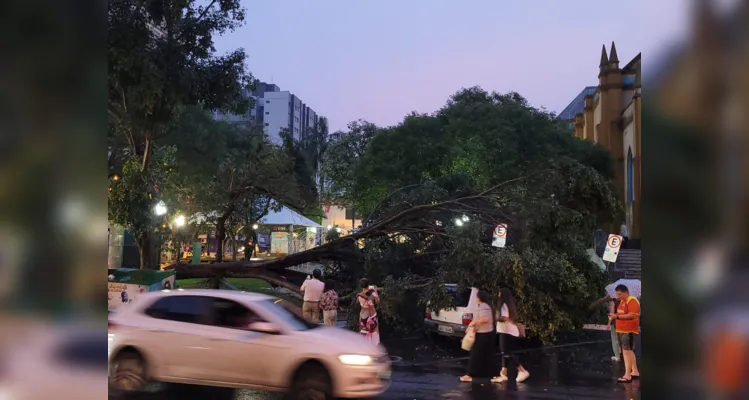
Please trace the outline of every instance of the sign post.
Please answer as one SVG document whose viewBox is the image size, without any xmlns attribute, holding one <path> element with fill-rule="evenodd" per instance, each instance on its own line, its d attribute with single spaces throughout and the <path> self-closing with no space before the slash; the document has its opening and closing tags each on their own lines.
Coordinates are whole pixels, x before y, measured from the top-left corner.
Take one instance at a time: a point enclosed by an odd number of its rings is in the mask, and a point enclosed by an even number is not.
<svg viewBox="0 0 749 400">
<path fill-rule="evenodd" d="M 610 234 L 608 238 L 605 250 L 602 259 L 609 262 L 616 262 L 618 255 L 623 239 L 621 235 Z"/>
<path fill-rule="evenodd" d="M 505 247 L 506 243 L 507 231 L 507 224 L 500 224 L 495 227 L 493 234 L 492 246 L 501 248 Z"/>
</svg>

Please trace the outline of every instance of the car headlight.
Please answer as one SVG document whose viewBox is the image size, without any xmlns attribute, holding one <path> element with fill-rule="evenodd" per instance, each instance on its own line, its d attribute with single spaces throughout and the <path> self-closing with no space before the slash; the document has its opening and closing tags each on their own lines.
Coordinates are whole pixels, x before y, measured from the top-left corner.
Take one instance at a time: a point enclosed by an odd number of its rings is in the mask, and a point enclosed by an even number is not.
<svg viewBox="0 0 749 400">
<path fill-rule="evenodd" d="M 370 356 L 364 355 L 347 354 L 345 355 L 341 355 L 337 358 L 344 364 L 348 365 L 361 366 L 365 366 L 370 365 L 374 363 L 374 358 Z"/>
</svg>

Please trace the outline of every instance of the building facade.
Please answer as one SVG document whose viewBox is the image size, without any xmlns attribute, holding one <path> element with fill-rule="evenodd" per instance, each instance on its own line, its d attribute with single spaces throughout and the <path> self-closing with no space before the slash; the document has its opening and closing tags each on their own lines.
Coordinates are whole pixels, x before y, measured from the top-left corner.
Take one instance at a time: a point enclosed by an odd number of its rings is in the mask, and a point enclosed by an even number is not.
<svg viewBox="0 0 749 400">
<path fill-rule="evenodd" d="M 243 95 L 252 97 L 255 101 L 253 107 L 246 114 L 240 115 L 214 112 L 214 118 L 233 123 L 245 124 L 253 126 L 263 127 L 268 136 L 273 143 L 280 144 L 281 140 L 280 132 L 286 128 L 296 140 L 304 140 L 310 131 L 317 129 L 319 118 L 316 112 L 309 107 L 299 98 L 290 92 L 281 90 L 277 85 L 259 82 L 252 91 L 245 91 Z"/>
<path fill-rule="evenodd" d="M 569 121 L 576 137 L 597 143 L 608 150 L 612 156 L 614 171 L 614 181 L 617 193 L 625 205 L 626 221 L 631 239 L 639 239 L 641 232 L 641 160 L 642 156 L 641 139 L 641 114 L 642 110 L 641 89 L 641 53 L 621 68 L 616 47 L 612 42 L 611 51 L 608 55 L 604 44 L 599 65 L 598 85 L 594 87 L 586 87 L 558 116 Z"/>
</svg>

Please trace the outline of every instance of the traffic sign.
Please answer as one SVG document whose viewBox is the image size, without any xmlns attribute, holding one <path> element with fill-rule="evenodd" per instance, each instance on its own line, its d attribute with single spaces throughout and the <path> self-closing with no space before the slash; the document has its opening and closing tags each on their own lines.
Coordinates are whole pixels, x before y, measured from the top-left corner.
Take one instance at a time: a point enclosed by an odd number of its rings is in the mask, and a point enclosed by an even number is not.
<svg viewBox="0 0 749 400">
<path fill-rule="evenodd" d="M 621 235 L 610 234 L 608 238 L 605 250 L 602 259 L 609 262 L 616 262 L 618 255 L 623 239 Z"/>
<path fill-rule="evenodd" d="M 507 224 L 500 224 L 495 227 L 493 234 L 492 246 L 497 247 L 501 247 L 499 248 L 505 247 L 507 234 Z"/>
</svg>

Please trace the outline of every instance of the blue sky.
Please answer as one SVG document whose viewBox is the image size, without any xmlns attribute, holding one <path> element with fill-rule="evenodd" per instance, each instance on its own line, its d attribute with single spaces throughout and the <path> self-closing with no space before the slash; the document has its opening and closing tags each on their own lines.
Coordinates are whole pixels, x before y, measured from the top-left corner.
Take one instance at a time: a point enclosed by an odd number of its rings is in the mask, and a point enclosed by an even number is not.
<svg viewBox="0 0 749 400">
<path fill-rule="evenodd" d="M 348 122 L 361 118 L 380 125 L 397 124 L 409 111 L 432 112 L 443 106 L 448 97 L 462 87 L 478 85 L 489 91 L 517 91 L 536 106 L 559 112 L 587 85 L 596 85 L 601 45 L 615 41 L 622 65 L 639 52 L 643 52 L 643 68 L 647 69 L 668 42 L 685 33 L 686 0 L 634 0 L 620 1 L 582 0 L 314 0 L 246 0 L 247 24 L 242 28 L 216 39 L 217 51 L 224 52 L 242 46 L 249 56 L 248 66 L 256 78 L 279 85 L 282 90 L 290 90 L 318 113 L 329 118 L 331 131 L 344 128 Z"/>
</svg>

